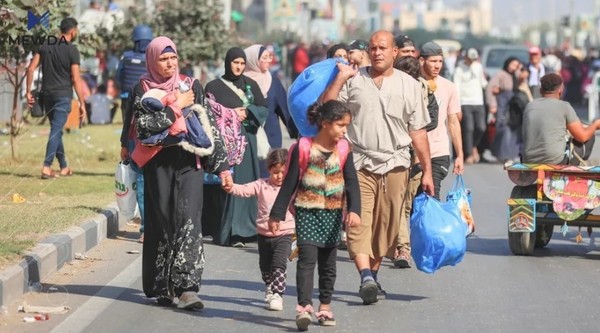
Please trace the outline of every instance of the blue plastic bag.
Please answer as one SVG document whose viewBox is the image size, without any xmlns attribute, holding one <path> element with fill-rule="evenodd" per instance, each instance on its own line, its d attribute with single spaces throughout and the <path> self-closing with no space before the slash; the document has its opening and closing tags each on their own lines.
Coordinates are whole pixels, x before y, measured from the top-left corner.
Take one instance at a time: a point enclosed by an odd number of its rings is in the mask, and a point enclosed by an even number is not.
<svg viewBox="0 0 600 333">
<path fill-rule="evenodd" d="M 413 212 L 410 222 L 411 232 L 410 230 L 411 253 L 418 270 L 431 274 L 443 266 L 453 266 L 461 262 L 466 251 L 466 239 L 465 237 L 467 225 L 463 222 L 457 207 L 453 202 L 447 202 L 443 203 L 424 193 L 422 193 L 414 199 L 413 206 Z"/>
<path fill-rule="evenodd" d="M 204 172 L 204 179 L 203 181 L 204 185 L 221 185 L 222 183 L 221 179 L 219 175 L 207 172 Z M 233 177 L 234 172 L 234 168 L 232 167 L 231 166 L 230 171 L 230 172 Z"/>
<path fill-rule="evenodd" d="M 301 135 L 311 137 L 315 136 L 318 132 L 317 127 L 310 124 L 307 118 L 307 111 L 309 106 L 316 102 L 321 95 L 337 75 L 339 71 L 336 64 L 342 60 L 337 59 L 328 59 L 311 65 L 302 72 L 291 85 L 288 91 L 288 107 L 292 118 Z"/>
<path fill-rule="evenodd" d="M 466 237 L 470 236 L 474 233 L 475 229 L 474 219 L 471 208 L 472 204 L 472 199 L 471 190 L 466 188 L 464 182 L 462 175 L 457 175 L 453 186 L 451 190 L 447 193 L 446 201 L 454 203 L 458 208 L 462 218 L 462 220 L 467 226 L 467 230 Z"/>
</svg>

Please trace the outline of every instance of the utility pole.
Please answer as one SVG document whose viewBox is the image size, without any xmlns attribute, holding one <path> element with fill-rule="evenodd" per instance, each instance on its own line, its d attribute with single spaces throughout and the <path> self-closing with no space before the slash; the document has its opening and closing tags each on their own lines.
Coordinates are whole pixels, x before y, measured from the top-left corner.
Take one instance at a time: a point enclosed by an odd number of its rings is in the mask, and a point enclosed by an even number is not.
<svg viewBox="0 0 600 333">
<path fill-rule="evenodd" d="M 570 42 L 571 40 L 570 47 L 572 48 L 576 48 L 576 42 L 577 36 L 575 15 L 574 6 L 574 0 L 569 0 L 569 26 L 571 33 Z"/>
</svg>

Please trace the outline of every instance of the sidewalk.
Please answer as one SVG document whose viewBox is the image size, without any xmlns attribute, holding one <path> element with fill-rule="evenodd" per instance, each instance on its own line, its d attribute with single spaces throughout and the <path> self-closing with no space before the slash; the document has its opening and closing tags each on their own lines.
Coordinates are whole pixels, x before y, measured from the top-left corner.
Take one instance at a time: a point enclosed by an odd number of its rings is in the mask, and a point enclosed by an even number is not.
<svg viewBox="0 0 600 333">
<path fill-rule="evenodd" d="M 74 260 L 76 253 L 84 253 L 92 249 L 107 238 L 114 237 L 120 229 L 124 227 L 126 222 L 119 222 L 118 209 L 116 203 L 112 203 L 94 217 L 86 220 L 79 226 L 70 228 L 60 233 L 49 236 L 41 241 L 31 250 L 26 253 L 20 263 L 8 267 L 0 272 L 0 306 L 7 306 L 27 293 L 46 277 L 60 270 L 65 264 Z"/>
</svg>

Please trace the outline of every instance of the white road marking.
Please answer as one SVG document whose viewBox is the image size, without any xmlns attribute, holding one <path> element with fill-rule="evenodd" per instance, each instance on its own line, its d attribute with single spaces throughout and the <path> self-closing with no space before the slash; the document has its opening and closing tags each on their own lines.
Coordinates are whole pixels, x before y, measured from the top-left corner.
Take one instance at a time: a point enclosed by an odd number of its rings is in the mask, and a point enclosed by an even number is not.
<svg viewBox="0 0 600 333">
<path fill-rule="evenodd" d="M 141 256 L 129 265 L 118 275 L 75 311 L 71 314 L 61 323 L 49 333 L 82 333 L 93 321 L 97 319 L 99 314 L 109 307 L 125 290 L 139 279 L 142 265 L 142 258 Z"/>
</svg>

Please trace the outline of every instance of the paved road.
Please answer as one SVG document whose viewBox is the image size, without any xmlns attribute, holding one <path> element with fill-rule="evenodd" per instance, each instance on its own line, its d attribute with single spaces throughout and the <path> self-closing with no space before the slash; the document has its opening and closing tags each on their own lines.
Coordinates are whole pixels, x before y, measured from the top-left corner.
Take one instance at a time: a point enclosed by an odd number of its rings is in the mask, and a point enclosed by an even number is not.
<svg viewBox="0 0 600 333">
<path fill-rule="evenodd" d="M 465 177 L 474 194 L 474 213 L 477 226 L 477 236 L 468 240 L 468 251 L 463 262 L 456 266 L 444 268 L 433 275 L 427 275 L 414 269 L 399 270 L 386 263 L 380 272 L 380 280 L 388 293 L 388 299 L 372 306 L 362 306 L 357 293 L 359 278 L 345 251 L 338 253 L 338 277 L 333 308 L 338 320 L 336 328 L 322 328 L 326 332 L 393 332 L 597 332 L 600 319 L 597 309 L 600 290 L 596 287 L 600 272 L 600 253 L 594 239 L 584 234 L 583 244 L 575 244 L 576 229 L 572 228 L 565 238 L 555 230 L 554 238 L 547 248 L 536 252 L 532 257 L 514 257 L 508 249 L 506 231 L 506 200 L 512 186 L 499 165 L 482 164 L 468 167 Z M 226 248 L 207 244 L 207 262 L 201 294 L 206 306 L 203 312 L 188 312 L 156 306 L 141 293 L 141 259 L 139 254 L 127 254 L 126 250 L 141 250 L 141 246 L 133 241 L 135 234 L 129 233 L 116 240 L 109 240 L 90 253 L 88 260 L 78 261 L 45 281 L 44 291 L 25 297 L 30 305 L 70 305 L 73 309 L 66 315 L 53 315 L 50 321 L 27 324 L 19 322 L 24 314 L 16 314 L 12 305 L 0 331 L 5 332 L 187 332 L 280 332 L 295 331 L 294 315 L 295 295 L 295 261 L 289 265 L 289 283 L 282 312 L 269 312 L 262 307 L 263 288 L 258 268 L 256 244 L 244 249 Z M 446 191 L 451 184 L 452 176 L 443 184 Z M 311 330 L 322 330 L 314 325 Z"/>
</svg>

